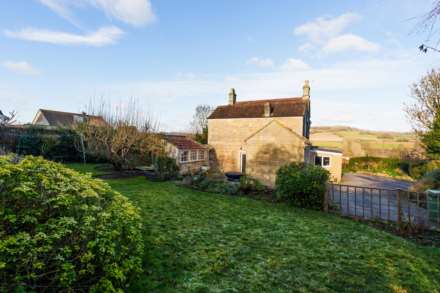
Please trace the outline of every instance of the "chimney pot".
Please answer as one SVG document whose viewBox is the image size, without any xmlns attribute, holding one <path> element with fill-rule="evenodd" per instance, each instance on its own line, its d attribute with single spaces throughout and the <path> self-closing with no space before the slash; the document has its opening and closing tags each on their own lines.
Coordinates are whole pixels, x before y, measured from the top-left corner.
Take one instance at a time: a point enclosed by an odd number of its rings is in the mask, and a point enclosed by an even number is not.
<svg viewBox="0 0 440 293">
<path fill-rule="evenodd" d="M 229 94 L 229 105 L 234 105 L 236 102 L 236 98 L 237 96 L 234 88 L 231 88 Z"/>
<path fill-rule="evenodd" d="M 271 106 L 269 102 L 266 102 L 264 105 L 264 117 L 270 117 L 271 115 Z"/>
<path fill-rule="evenodd" d="M 303 88 L 303 99 L 310 99 L 310 85 L 309 80 L 305 80 Z"/>
</svg>

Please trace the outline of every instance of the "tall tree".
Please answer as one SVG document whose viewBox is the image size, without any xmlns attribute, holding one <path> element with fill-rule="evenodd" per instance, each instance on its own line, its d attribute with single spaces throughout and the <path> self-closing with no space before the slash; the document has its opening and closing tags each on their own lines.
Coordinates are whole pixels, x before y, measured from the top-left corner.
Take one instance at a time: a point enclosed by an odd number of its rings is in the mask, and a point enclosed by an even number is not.
<svg viewBox="0 0 440 293">
<path fill-rule="evenodd" d="M 411 86 L 412 95 L 415 100 L 413 104 L 406 106 L 405 111 L 416 133 L 420 134 L 430 130 L 433 128 L 435 119 L 440 114 L 440 71 L 433 69 L 425 75 L 419 82 L 415 83 Z"/>
<path fill-rule="evenodd" d="M 208 105 L 200 105 L 196 107 L 194 117 L 193 115 L 193 120 L 191 124 L 196 137 L 196 140 L 201 143 L 205 144 L 207 143 L 208 133 L 208 119 L 209 115 L 214 111 L 213 107 Z"/>
<path fill-rule="evenodd" d="M 422 134 L 421 135 L 421 141 L 425 149 L 428 156 L 432 159 L 438 159 L 440 156 L 440 115 L 437 115 L 435 118 L 433 123 L 430 129 L 426 132 Z"/>
<path fill-rule="evenodd" d="M 92 120 L 83 122 L 77 126 L 76 130 L 81 138 L 81 149 L 85 149 L 86 153 L 96 157 L 104 159 L 112 163 L 115 170 L 132 169 L 136 166 L 151 163 L 154 156 L 163 154 L 163 143 L 156 131 L 156 125 L 149 115 L 144 115 L 136 101 L 132 99 L 127 104 L 119 105 L 115 107 L 103 101 L 95 105 L 91 103 L 89 106 L 89 114 L 102 116 L 107 123 L 104 125 L 95 125 Z"/>
</svg>

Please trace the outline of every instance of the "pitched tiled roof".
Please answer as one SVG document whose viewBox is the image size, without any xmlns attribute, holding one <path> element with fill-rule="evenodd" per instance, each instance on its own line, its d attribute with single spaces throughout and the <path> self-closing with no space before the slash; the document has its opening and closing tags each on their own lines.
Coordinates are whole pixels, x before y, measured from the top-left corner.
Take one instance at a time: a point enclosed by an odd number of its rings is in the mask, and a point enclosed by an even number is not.
<svg viewBox="0 0 440 293">
<path fill-rule="evenodd" d="M 84 114 L 56 111 L 43 109 L 39 109 L 51 126 L 71 126 L 79 121 L 75 121 L 75 117 L 83 117 Z M 98 116 L 86 115 L 87 119 L 92 123 L 96 125 L 102 125 L 107 124 L 104 119 L 100 116 Z"/>
<path fill-rule="evenodd" d="M 175 146 L 179 149 L 183 150 L 200 149 L 205 149 L 208 147 L 207 146 L 200 144 L 187 136 L 183 135 L 177 135 L 163 134 L 163 138 L 169 143 Z"/>
<path fill-rule="evenodd" d="M 299 97 L 300 98 L 290 98 L 274 99 L 260 100 L 237 102 L 233 105 L 226 105 L 217 107 L 208 119 L 216 119 L 239 118 L 264 118 L 264 105 L 269 102 L 271 109 L 271 117 L 297 117 L 304 116 L 307 108 L 307 102 L 303 98 Z"/>
</svg>

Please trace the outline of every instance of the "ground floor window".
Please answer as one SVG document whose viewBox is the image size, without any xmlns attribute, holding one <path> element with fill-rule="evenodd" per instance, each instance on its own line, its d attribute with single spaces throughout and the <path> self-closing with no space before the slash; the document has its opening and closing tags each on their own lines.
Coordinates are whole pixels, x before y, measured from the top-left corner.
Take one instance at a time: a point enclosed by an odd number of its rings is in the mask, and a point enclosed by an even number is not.
<svg viewBox="0 0 440 293">
<path fill-rule="evenodd" d="M 197 151 L 193 150 L 191 152 L 191 161 L 196 161 L 197 159 Z"/>
<path fill-rule="evenodd" d="M 183 162 L 187 162 L 188 160 L 188 151 L 183 151 L 181 152 L 180 161 Z"/>
<path fill-rule="evenodd" d="M 205 160 L 205 151 L 204 150 L 200 150 L 199 153 L 199 160 Z"/>
<path fill-rule="evenodd" d="M 320 166 L 321 166 L 325 167 L 330 166 L 330 157 L 326 156 L 322 157 L 324 156 L 316 156 L 315 159 L 315 165 Z"/>
</svg>

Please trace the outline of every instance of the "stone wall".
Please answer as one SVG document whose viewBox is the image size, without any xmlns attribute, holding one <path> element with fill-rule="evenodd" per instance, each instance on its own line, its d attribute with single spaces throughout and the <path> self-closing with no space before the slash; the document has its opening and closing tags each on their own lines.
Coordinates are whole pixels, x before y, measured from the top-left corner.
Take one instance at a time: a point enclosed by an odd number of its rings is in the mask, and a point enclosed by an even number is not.
<svg viewBox="0 0 440 293">
<path fill-rule="evenodd" d="M 209 130 L 208 135 L 208 142 L 214 149 L 220 169 L 224 172 L 234 171 L 241 172 L 240 157 L 242 153 L 246 153 L 246 170 L 249 175 L 255 177 L 271 187 L 275 183 L 276 172 L 280 166 L 290 161 L 304 161 L 304 139 L 302 138 L 303 126 L 303 117 L 288 117 L 276 118 L 270 117 L 268 118 L 234 119 L 211 119 L 208 123 Z"/>
<path fill-rule="evenodd" d="M 224 172 L 232 171 L 239 172 L 240 170 L 240 152 L 245 140 L 271 122 L 275 120 L 278 121 L 295 132 L 301 135 L 303 130 L 303 117 L 280 117 L 274 118 L 270 117 L 268 118 L 224 119 L 210 119 L 208 122 L 208 144 L 212 146 L 215 150 L 220 169 Z M 274 133 L 275 137 L 278 134 Z"/>
<path fill-rule="evenodd" d="M 278 123 L 273 122 L 257 133 L 245 142 L 243 149 L 246 154 L 246 173 L 259 180 L 265 185 L 273 187 L 275 183 L 278 169 L 282 166 L 290 162 L 300 162 L 304 161 L 304 152 L 305 142 L 304 138 L 295 133 Z"/>
</svg>

